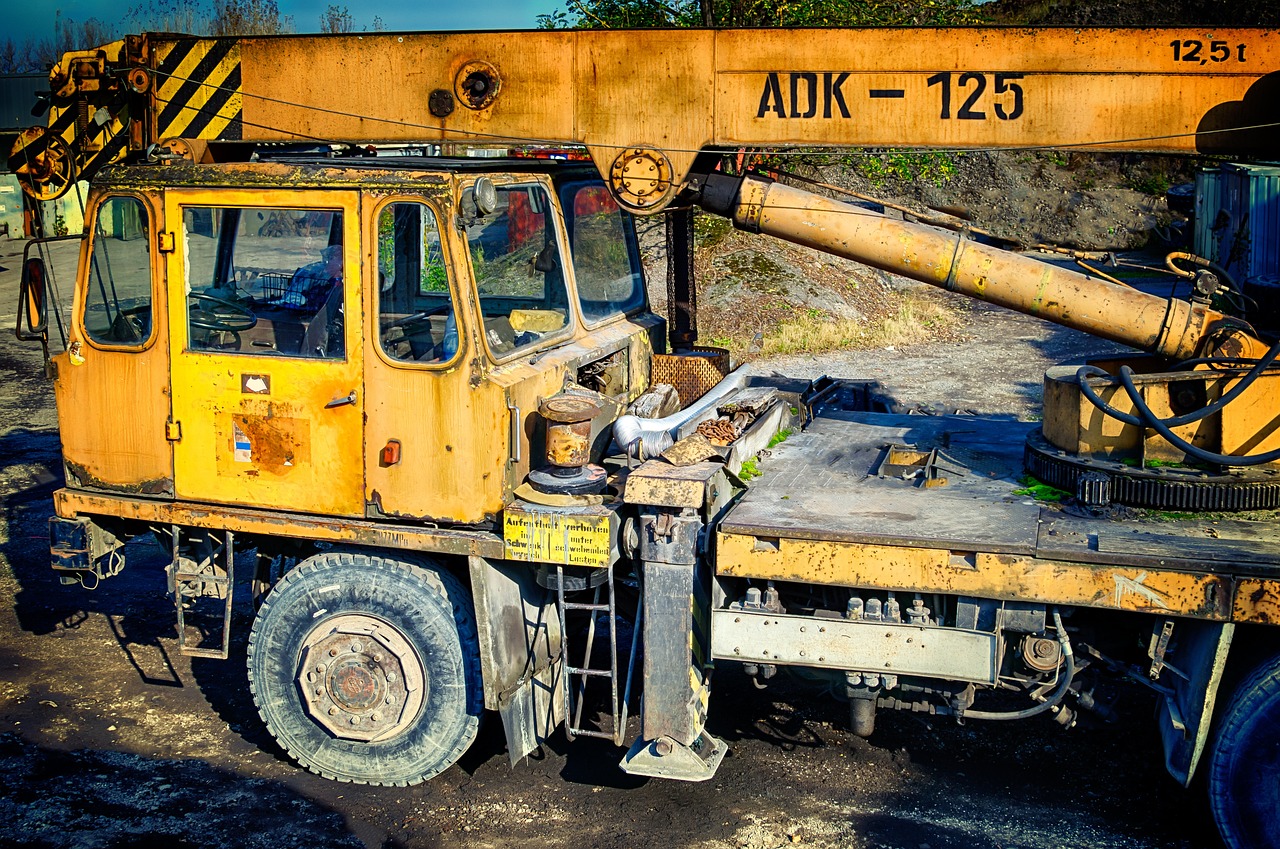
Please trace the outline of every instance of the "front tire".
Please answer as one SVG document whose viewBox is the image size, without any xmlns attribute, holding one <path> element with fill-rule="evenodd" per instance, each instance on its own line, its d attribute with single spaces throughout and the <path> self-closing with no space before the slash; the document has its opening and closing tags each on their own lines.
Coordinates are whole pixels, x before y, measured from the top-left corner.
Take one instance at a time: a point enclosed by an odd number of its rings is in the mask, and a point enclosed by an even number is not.
<svg viewBox="0 0 1280 849">
<path fill-rule="evenodd" d="M 248 641 L 248 666 L 251 691 L 267 729 L 290 755 L 313 772 L 340 781 L 378 785 L 412 785 L 435 776 L 457 761 L 475 738 L 483 705 L 475 622 L 467 591 L 453 575 L 435 565 L 354 552 L 327 552 L 309 558 L 282 577 L 263 602 Z"/>
<path fill-rule="evenodd" d="M 1230 849 L 1280 849 L 1280 655 L 1264 663 L 1239 685 L 1221 718 L 1210 765 L 1209 794 L 1214 816 L 1224 841 Z"/>
</svg>

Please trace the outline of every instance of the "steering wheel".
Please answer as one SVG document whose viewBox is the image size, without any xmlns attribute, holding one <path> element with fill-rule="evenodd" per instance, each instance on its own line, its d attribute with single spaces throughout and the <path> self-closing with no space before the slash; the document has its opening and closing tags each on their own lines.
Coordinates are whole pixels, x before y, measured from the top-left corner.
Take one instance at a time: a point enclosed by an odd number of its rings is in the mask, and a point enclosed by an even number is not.
<svg viewBox="0 0 1280 849">
<path fill-rule="evenodd" d="M 248 330 L 254 327 L 258 320 L 257 316 L 244 305 L 203 293 L 194 293 L 188 296 L 192 301 L 189 317 L 189 323 L 191 327 L 212 331 L 235 333 Z M 205 303 L 211 304 L 206 308 Z"/>
<path fill-rule="evenodd" d="M 384 331 L 396 328 L 405 328 L 422 322 L 433 316 L 447 312 L 450 308 L 451 304 L 443 304 L 428 310 L 412 314 L 391 323 L 383 327 Z"/>
</svg>

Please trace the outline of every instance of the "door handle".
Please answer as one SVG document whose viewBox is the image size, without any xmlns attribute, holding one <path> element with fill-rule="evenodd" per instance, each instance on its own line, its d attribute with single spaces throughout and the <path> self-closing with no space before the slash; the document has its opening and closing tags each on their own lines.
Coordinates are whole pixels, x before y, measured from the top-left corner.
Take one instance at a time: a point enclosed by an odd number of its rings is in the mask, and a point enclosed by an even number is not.
<svg viewBox="0 0 1280 849">
<path fill-rule="evenodd" d="M 520 406 L 512 404 L 507 404 L 510 415 L 509 444 L 509 464 L 519 464 L 521 460 L 521 438 L 522 416 Z"/>
<path fill-rule="evenodd" d="M 326 409 L 334 408 L 350 404 L 355 404 L 357 400 L 357 394 L 356 390 L 352 390 L 347 396 L 336 398 L 325 404 Z"/>
</svg>

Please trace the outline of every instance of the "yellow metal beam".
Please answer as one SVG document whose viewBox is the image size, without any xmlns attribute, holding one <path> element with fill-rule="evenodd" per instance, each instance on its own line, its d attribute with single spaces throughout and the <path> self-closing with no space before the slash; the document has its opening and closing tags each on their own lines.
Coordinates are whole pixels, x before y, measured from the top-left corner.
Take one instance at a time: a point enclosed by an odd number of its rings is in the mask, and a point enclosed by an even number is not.
<svg viewBox="0 0 1280 849">
<path fill-rule="evenodd" d="M 1280 582 L 1247 580 L 1211 573 L 1053 561 L 1024 556 L 796 539 L 762 539 L 752 536 L 720 533 L 717 538 L 717 574 L 728 576 L 891 590 L 942 593 L 1192 617 L 1204 620 L 1273 623 L 1280 622 Z"/>
<path fill-rule="evenodd" d="M 360 142 L 547 142 L 585 144 L 605 175 L 627 150 L 658 151 L 655 160 L 643 155 L 629 177 L 642 179 L 653 164 L 659 185 L 644 205 L 657 209 L 683 181 L 697 152 L 708 147 L 859 146 L 974 148 L 1081 146 L 1089 149 L 1258 154 L 1276 153 L 1276 116 L 1261 81 L 1280 68 L 1280 32 L 1262 29 L 879 29 L 565 31 L 250 37 L 215 39 L 151 35 L 101 49 L 111 72 L 92 76 L 76 91 L 76 67 L 94 53 L 69 54 L 55 70 L 62 93 L 49 126 L 75 148 L 88 143 L 97 153 L 75 151 L 82 173 L 121 154 L 124 145 L 108 141 L 127 132 L 120 124 L 77 121 L 102 106 L 119 120 L 128 110 L 125 85 L 149 98 L 146 114 L 129 116 L 148 130 L 130 142 L 134 149 L 171 135 L 210 140 L 320 140 Z"/>
<path fill-rule="evenodd" d="M 62 489 L 54 494 L 55 512 L 64 518 L 86 515 L 110 516 L 159 524 L 175 524 L 187 527 L 224 529 L 244 534 L 297 538 L 321 542 L 342 543 L 500 559 L 504 557 L 504 545 L 501 536 L 484 532 L 421 527 L 251 509 L 228 506 L 167 502 Z"/>
</svg>

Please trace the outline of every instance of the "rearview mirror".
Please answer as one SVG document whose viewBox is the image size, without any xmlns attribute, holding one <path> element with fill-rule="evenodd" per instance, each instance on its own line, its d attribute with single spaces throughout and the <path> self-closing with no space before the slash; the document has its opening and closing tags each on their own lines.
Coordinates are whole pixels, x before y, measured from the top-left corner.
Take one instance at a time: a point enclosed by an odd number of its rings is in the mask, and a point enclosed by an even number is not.
<svg viewBox="0 0 1280 849">
<path fill-rule="evenodd" d="M 20 285 L 19 306 L 16 330 L 17 337 L 22 341 L 47 340 L 47 280 L 45 266 L 43 260 L 37 257 L 29 257 L 24 262 Z"/>
</svg>

